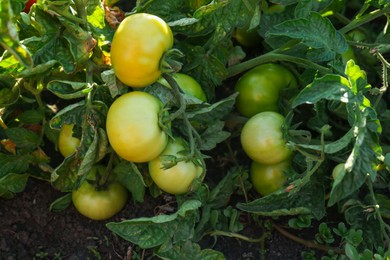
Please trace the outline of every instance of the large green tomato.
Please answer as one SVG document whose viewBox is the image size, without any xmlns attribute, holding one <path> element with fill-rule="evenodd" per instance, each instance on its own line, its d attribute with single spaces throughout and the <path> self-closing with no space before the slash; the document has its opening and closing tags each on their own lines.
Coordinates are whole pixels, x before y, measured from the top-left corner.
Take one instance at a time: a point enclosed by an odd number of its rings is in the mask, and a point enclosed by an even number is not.
<svg viewBox="0 0 390 260">
<path fill-rule="evenodd" d="M 258 162 L 252 161 L 250 170 L 250 174 L 252 183 L 255 189 L 260 195 L 264 196 L 268 195 L 281 188 L 282 188 L 286 180 L 285 172 L 287 171 L 290 166 L 290 160 L 284 161 L 274 164 L 267 165 L 256 163 Z"/>
<path fill-rule="evenodd" d="M 289 159 L 293 151 L 287 147 L 285 139 L 283 138 L 282 125 L 284 122 L 284 117 L 276 112 L 268 111 L 266 112 L 262 112 L 250 118 L 245 124 L 242 129 L 240 138 L 243 149 L 250 158 L 255 161 L 262 164 L 274 164 Z"/>
<path fill-rule="evenodd" d="M 293 74 L 286 68 L 284 66 L 272 63 L 268 63 L 257 66 L 250 70 L 240 77 L 235 86 L 235 91 L 239 93 L 236 102 L 237 109 L 243 116 L 250 117 L 258 113 L 266 111 L 278 111 L 279 97 L 281 90 L 288 88 L 293 88 L 297 87 L 297 82 Z"/>
<path fill-rule="evenodd" d="M 125 94 L 116 99 L 110 107 L 106 119 L 106 130 L 109 141 L 112 147 L 117 154 L 128 161 L 141 163 L 150 161 L 158 156 L 164 149 L 168 141 L 168 135 L 159 127 L 159 118 L 163 105 L 159 99 L 148 93 L 139 91 L 134 91 Z"/>
<path fill-rule="evenodd" d="M 184 142 L 181 138 L 177 138 L 173 141 L 171 139 L 166 148 L 159 157 L 149 162 L 148 166 L 149 168 L 150 175 L 155 184 L 162 190 L 168 193 L 177 195 L 186 193 L 190 191 L 193 183 L 195 179 L 201 176 L 203 168 L 191 161 L 180 161 L 174 166 L 167 169 L 163 169 L 163 161 L 166 156 L 174 156 L 178 158 L 182 158 L 184 156 L 179 153 L 187 148 L 186 147 Z"/>
<path fill-rule="evenodd" d="M 200 84 L 192 77 L 186 74 L 180 73 L 173 73 L 172 76 L 178 85 L 183 91 L 186 94 L 195 97 L 200 100 L 204 102 L 208 101 L 207 100 L 205 93 L 202 88 Z M 170 88 L 170 86 L 168 82 L 162 77 L 157 81 L 160 83 L 165 86 Z"/>
<path fill-rule="evenodd" d="M 98 186 L 88 182 L 91 181 L 95 181 L 98 173 L 102 175 L 105 170 L 105 166 L 94 166 L 84 182 L 80 186 L 77 190 L 72 191 L 72 200 L 74 205 L 78 212 L 87 217 L 94 220 L 104 220 L 110 218 L 123 209 L 127 201 L 128 195 L 127 191 L 120 183 L 110 180 L 107 187 L 98 188 Z"/>
<path fill-rule="evenodd" d="M 160 62 L 165 52 L 171 48 L 173 44 L 173 35 L 171 30 L 167 23 L 160 18 L 154 15 L 143 13 L 137 13 L 127 17 L 121 22 L 116 31 L 113 38 L 111 48 L 111 62 L 115 73 L 119 80 L 125 84 L 132 87 L 145 87 L 155 82 L 161 76 L 162 72 L 160 68 Z"/>
<path fill-rule="evenodd" d="M 73 129 L 74 125 L 63 124 L 58 138 L 58 147 L 60 152 L 64 157 L 68 157 L 69 156 L 75 152 L 80 143 L 80 139 L 77 138 L 73 136 Z"/>
</svg>

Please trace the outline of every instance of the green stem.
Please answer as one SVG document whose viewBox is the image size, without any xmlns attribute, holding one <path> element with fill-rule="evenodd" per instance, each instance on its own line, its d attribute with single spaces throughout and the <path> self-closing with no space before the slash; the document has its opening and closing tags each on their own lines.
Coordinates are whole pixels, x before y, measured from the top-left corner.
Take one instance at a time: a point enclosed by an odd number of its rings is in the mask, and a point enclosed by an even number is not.
<svg viewBox="0 0 390 260">
<path fill-rule="evenodd" d="M 378 9 L 373 11 L 354 20 L 353 20 L 348 24 L 338 31 L 344 34 L 358 27 L 375 19 L 378 18 L 387 13 L 390 12 L 390 6 L 387 6 L 382 9 Z"/>
<path fill-rule="evenodd" d="M 246 236 L 236 233 L 232 232 L 228 232 L 224 231 L 215 230 L 207 233 L 205 233 L 211 236 L 225 236 L 239 239 L 247 242 L 254 243 L 259 243 L 265 240 L 266 236 L 266 233 L 262 233 L 264 234 L 260 237 L 258 238 L 250 238 Z"/>
<path fill-rule="evenodd" d="M 305 246 L 306 247 L 315 249 L 320 250 L 325 252 L 329 252 L 329 250 L 331 250 L 336 253 L 339 254 L 345 254 L 345 252 L 343 249 L 336 247 L 332 247 L 324 245 L 314 243 L 313 241 L 303 239 L 289 232 L 280 226 L 276 224 L 273 224 L 273 228 L 277 231 L 282 235 L 287 238 L 300 244 Z"/>
<path fill-rule="evenodd" d="M 66 18 L 67 19 L 71 21 L 79 24 L 83 24 L 84 22 L 84 20 L 78 17 L 73 15 L 68 12 L 63 10 L 55 5 L 50 5 L 50 9 L 57 13 L 61 16 Z"/>
<path fill-rule="evenodd" d="M 376 199 L 375 193 L 373 188 L 373 184 L 371 179 L 370 176 L 368 176 L 367 181 L 367 185 L 374 204 L 375 213 L 378 220 L 379 220 L 380 226 L 381 231 L 384 238 L 387 243 L 390 241 L 389 232 L 390 234 L 390 226 L 384 221 L 382 217 L 380 208 L 378 203 Z"/>
<path fill-rule="evenodd" d="M 310 68 L 315 69 L 324 74 L 333 72 L 329 69 L 303 58 L 296 57 L 276 52 L 275 50 L 249 60 L 238 64 L 228 68 L 228 74 L 227 78 L 233 77 L 254 67 L 258 65 L 270 62 L 279 61 L 286 61 L 290 62 L 306 67 Z"/>
</svg>

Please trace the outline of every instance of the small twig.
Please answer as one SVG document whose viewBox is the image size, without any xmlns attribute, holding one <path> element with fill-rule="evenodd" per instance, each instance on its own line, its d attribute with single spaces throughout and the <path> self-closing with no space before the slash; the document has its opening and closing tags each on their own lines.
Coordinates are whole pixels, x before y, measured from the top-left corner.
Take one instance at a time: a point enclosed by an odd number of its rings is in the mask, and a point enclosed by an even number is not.
<svg viewBox="0 0 390 260">
<path fill-rule="evenodd" d="M 338 254 L 345 254 L 345 252 L 342 248 L 328 246 L 314 243 L 313 241 L 307 240 L 301 238 L 296 236 L 280 226 L 274 223 L 273 228 L 285 237 L 302 245 L 309 248 L 320 250 L 325 252 L 329 252 L 331 250 Z"/>
</svg>

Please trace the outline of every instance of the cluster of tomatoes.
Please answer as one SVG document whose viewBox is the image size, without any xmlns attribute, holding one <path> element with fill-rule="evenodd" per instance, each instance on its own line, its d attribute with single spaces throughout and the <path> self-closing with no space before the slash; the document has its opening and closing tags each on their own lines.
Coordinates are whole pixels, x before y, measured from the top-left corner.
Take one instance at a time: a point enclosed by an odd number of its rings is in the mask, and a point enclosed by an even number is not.
<svg viewBox="0 0 390 260">
<path fill-rule="evenodd" d="M 138 13 L 126 17 L 117 28 L 112 41 L 111 50 L 111 59 L 112 67 L 117 78 L 132 89 L 115 99 L 108 111 L 106 119 L 106 130 L 109 143 L 117 155 L 126 160 L 133 163 L 147 163 L 150 176 L 156 185 L 165 192 L 176 195 L 186 193 L 193 187 L 195 180 L 199 180 L 203 176 L 204 166 L 200 160 L 187 160 L 184 156 L 184 151 L 189 149 L 186 141 L 178 136 L 171 136 L 169 122 L 164 125 L 163 119 L 169 116 L 168 112 L 159 98 L 143 90 L 147 86 L 158 81 L 161 85 L 171 88 L 170 84 L 161 76 L 164 72 L 164 56 L 172 49 L 173 37 L 171 29 L 163 20 L 156 16 L 144 13 Z M 127 198 L 127 192 L 123 186 L 109 178 L 105 178 L 105 167 L 95 166 L 87 178 L 78 189 L 72 192 L 73 203 L 80 213 L 92 219 L 107 219 L 119 212 L 125 205 Z M 206 96 L 201 86 L 194 78 L 182 73 L 175 72 L 170 74 L 182 92 L 195 98 L 202 102 L 206 102 Z M 74 153 L 81 141 L 72 135 L 73 125 L 63 125 L 59 138 L 59 150 L 66 157 Z M 150 33 L 145 35 L 145 27 Z M 148 37 L 153 34 L 153 41 Z M 108 180 L 108 184 L 104 185 Z"/>
<path fill-rule="evenodd" d="M 235 90 L 239 93 L 236 104 L 237 110 L 244 116 L 249 118 L 242 129 L 240 138 L 242 147 L 245 152 L 252 160 L 250 171 L 252 183 L 257 192 L 263 196 L 265 196 L 281 188 L 284 184 L 286 180 L 285 173 L 290 166 L 290 162 L 292 151 L 286 144 L 283 134 L 282 126 L 285 120 L 284 116 L 279 111 L 279 107 L 282 91 L 297 89 L 297 82 L 294 76 L 288 69 L 281 65 L 274 63 L 269 63 L 257 66 L 245 73 L 236 83 Z"/>
</svg>

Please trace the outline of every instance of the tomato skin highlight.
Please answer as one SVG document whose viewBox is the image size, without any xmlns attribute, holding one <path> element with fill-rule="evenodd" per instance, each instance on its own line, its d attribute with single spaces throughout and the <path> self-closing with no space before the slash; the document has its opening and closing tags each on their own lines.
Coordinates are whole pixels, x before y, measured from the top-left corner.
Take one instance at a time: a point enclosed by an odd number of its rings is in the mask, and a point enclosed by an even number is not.
<svg viewBox="0 0 390 260">
<path fill-rule="evenodd" d="M 155 82 L 161 76 L 162 72 L 160 69 L 160 62 L 165 52 L 173 46 L 173 35 L 171 30 L 167 23 L 160 18 L 154 15 L 145 13 L 136 13 L 127 17 L 121 22 L 116 31 L 113 38 L 111 48 L 111 61 L 113 69 L 118 79 L 128 86 L 135 87 L 145 87 Z"/>
<path fill-rule="evenodd" d="M 202 101 L 206 103 L 207 99 L 206 95 L 201 86 L 194 78 L 186 74 L 182 73 L 173 73 L 172 76 L 178 85 L 183 91 L 185 94 L 190 95 L 197 98 Z M 160 83 L 165 86 L 169 88 L 172 88 L 169 84 L 165 79 L 161 77 L 158 81 Z"/>
<path fill-rule="evenodd" d="M 281 188 L 282 188 L 287 179 L 284 173 L 290 166 L 290 161 L 284 161 L 274 164 L 266 165 L 262 164 L 252 161 L 250 171 L 251 180 L 254 188 L 260 195 L 264 196 L 268 195 Z"/>
<path fill-rule="evenodd" d="M 281 162 L 290 158 L 292 154 L 292 150 L 287 147 L 286 142 L 283 137 L 282 126 L 284 119 L 282 115 L 276 112 L 266 111 L 257 114 L 249 119 L 244 125 L 242 129 L 240 139 L 242 147 L 246 154 L 253 160 L 262 164 L 272 164 Z"/>
<path fill-rule="evenodd" d="M 128 192 L 119 182 L 111 181 L 106 188 L 102 189 L 97 189 L 95 185 L 91 184 L 86 180 L 80 186 L 77 190 L 72 191 L 72 201 L 75 207 L 79 213 L 93 220 L 104 220 L 112 217 L 123 209 L 127 201 L 128 197 Z M 94 166 L 90 173 L 88 175 L 87 179 L 95 180 L 95 176 L 97 172 L 100 172 L 105 169 L 105 166 Z"/>
<path fill-rule="evenodd" d="M 67 157 L 74 153 L 79 145 L 80 145 L 80 139 L 77 138 L 72 136 L 73 132 L 73 128 L 74 126 L 73 124 L 67 125 L 69 124 L 63 124 L 58 138 L 58 147 L 61 154 L 65 157 Z"/>
<path fill-rule="evenodd" d="M 258 113 L 266 111 L 273 111 L 278 112 L 279 98 L 281 90 L 288 88 L 297 88 L 297 82 L 294 75 L 286 68 L 280 64 L 267 63 L 255 67 L 243 74 L 236 83 L 235 87 L 235 91 L 239 93 L 236 102 L 236 107 L 240 114 L 247 117 L 250 117 Z"/>
<path fill-rule="evenodd" d="M 128 161 L 141 163 L 142 162 L 147 162 L 157 157 L 164 149 L 168 141 L 168 135 L 159 127 L 159 117 L 163 104 L 159 99 L 148 93 L 139 91 L 134 91 L 123 95 L 116 99 L 110 107 L 106 119 L 106 130 L 109 141 L 112 147 L 117 154 Z"/>
<path fill-rule="evenodd" d="M 149 172 L 152 179 L 157 186 L 162 190 L 168 193 L 176 195 L 184 194 L 190 191 L 193 181 L 201 175 L 203 170 L 200 166 L 191 161 L 179 161 L 176 165 L 172 167 L 167 169 L 163 169 L 163 163 L 164 156 L 168 155 L 172 155 L 178 158 L 183 157 L 179 152 L 184 150 L 185 146 L 183 140 L 180 138 L 176 138 L 176 140 L 170 140 L 167 146 L 160 156 L 153 160 L 148 163 Z"/>
</svg>

